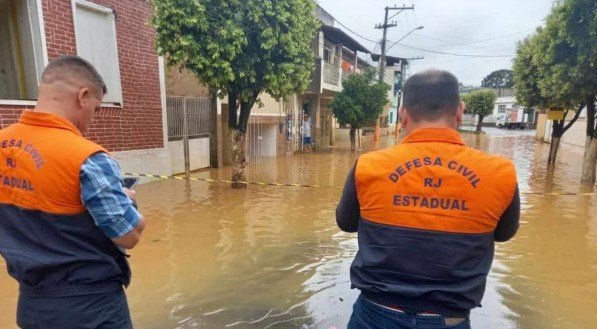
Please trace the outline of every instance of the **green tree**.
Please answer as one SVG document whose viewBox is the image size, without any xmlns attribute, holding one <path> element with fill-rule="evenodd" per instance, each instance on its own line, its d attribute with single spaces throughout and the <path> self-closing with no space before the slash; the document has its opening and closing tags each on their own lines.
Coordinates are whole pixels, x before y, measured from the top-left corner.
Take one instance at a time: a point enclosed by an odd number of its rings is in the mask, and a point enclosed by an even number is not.
<svg viewBox="0 0 597 329">
<path fill-rule="evenodd" d="M 587 136 L 582 181 L 591 183 L 595 182 L 597 155 L 597 129 L 595 117 L 595 96 L 597 92 L 597 53 L 594 48 L 597 43 L 597 3 L 593 0 L 570 0 L 556 7 L 546 20 L 546 26 L 529 39 L 519 45 L 517 56 L 514 62 L 514 77 L 518 101 L 528 106 L 532 104 L 553 110 L 563 110 L 565 119 L 569 111 L 576 111 L 575 115 L 566 126 L 564 120 L 553 120 L 552 143 L 548 163 L 554 165 L 561 137 L 578 118 L 584 106 L 587 105 Z"/>
<path fill-rule="evenodd" d="M 255 104 L 259 104 L 259 95 L 266 92 L 276 99 L 307 90 L 314 65 L 311 44 L 319 26 L 315 13 L 315 3 L 311 0 L 223 0 L 153 0 L 154 16 L 152 21 L 157 31 L 157 44 L 160 54 L 167 55 L 168 63 L 191 70 L 198 78 L 212 89 L 228 96 L 229 106 L 229 124 L 234 163 L 231 185 L 235 188 L 246 187 L 244 170 L 246 165 L 245 148 L 247 126 L 251 111 Z"/>
<path fill-rule="evenodd" d="M 365 124 L 375 121 L 382 112 L 384 107 L 389 101 L 387 95 L 389 86 L 386 84 L 377 80 L 375 70 L 370 69 L 361 74 L 353 74 L 348 79 L 343 82 L 343 90 L 334 99 L 331 105 L 334 114 L 340 124 L 346 125 L 350 125 L 350 131 L 351 149 L 355 151 L 355 136 L 356 130 L 360 128 Z"/>
<path fill-rule="evenodd" d="M 495 93 L 491 90 L 486 89 L 482 89 L 471 92 L 463 97 L 463 101 L 465 102 L 467 112 L 478 116 L 478 122 L 476 130 L 476 133 L 480 133 L 482 129 L 482 123 L 485 116 L 492 113 L 495 105 L 496 97 Z"/>
<path fill-rule="evenodd" d="M 547 19 L 546 25 L 537 54 L 539 62 L 543 64 L 542 68 L 545 73 L 545 79 L 539 79 L 539 85 L 544 95 L 551 95 L 560 106 L 571 109 L 576 109 L 578 115 L 585 105 L 587 106 L 587 119 L 585 153 L 583 164 L 582 182 L 595 183 L 597 160 L 597 133 L 595 103 L 597 88 L 597 2 L 593 0 L 569 0 L 554 9 Z"/>
<path fill-rule="evenodd" d="M 510 88 L 514 85 L 513 78 L 513 74 L 512 70 L 504 69 L 498 70 L 493 72 L 488 75 L 482 80 L 481 87 L 486 88 L 496 89 L 500 90 L 506 88 Z"/>
<path fill-rule="evenodd" d="M 513 70 L 515 93 L 518 103 L 527 108 L 534 108 L 538 110 L 543 110 L 548 109 L 562 112 L 562 120 L 553 120 L 552 125 L 550 149 L 548 160 L 548 165 L 552 170 L 554 167 L 562 136 L 575 122 L 578 118 L 578 114 L 566 124 L 566 119 L 571 108 L 565 108 L 559 105 L 555 97 L 550 94 L 543 94 L 539 84 L 545 77 L 546 71 L 542 70 L 543 64 L 537 59 L 538 47 L 543 31 L 540 27 L 535 35 L 527 38 L 518 44 L 517 51 L 517 55 L 513 63 Z"/>
</svg>

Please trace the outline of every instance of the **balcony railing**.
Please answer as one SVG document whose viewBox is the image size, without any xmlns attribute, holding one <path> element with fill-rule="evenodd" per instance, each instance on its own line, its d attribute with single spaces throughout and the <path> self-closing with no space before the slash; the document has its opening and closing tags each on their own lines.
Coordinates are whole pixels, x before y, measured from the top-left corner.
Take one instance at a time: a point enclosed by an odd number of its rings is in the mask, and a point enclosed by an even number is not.
<svg viewBox="0 0 597 329">
<path fill-rule="evenodd" d="M 341 69 L 338 67 L 330 63 L 326 62 L 324 62 L 324 66 L 323 77 L 324 83 L 336 86 L 340 86 L 341 78 Z"/>
</svg>

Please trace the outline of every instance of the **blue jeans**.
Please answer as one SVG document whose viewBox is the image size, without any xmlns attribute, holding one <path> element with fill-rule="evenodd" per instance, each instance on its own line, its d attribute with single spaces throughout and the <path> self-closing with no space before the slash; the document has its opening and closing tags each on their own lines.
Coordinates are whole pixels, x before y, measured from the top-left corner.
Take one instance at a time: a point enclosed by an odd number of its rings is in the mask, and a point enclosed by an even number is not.
<svg viewBox="0 0 597 329">
<path fill-rule="evenodd" d="M 371 302 L 360 295 L 353 307 L 353 312 L 347 329 L 470 329 L 470 321 L 467 317 L 465 321 L 454 325 L 446 324 L 446 320 L 443 316 L 419 315 L 405 313 L 385 308 Z"/>
</svg>

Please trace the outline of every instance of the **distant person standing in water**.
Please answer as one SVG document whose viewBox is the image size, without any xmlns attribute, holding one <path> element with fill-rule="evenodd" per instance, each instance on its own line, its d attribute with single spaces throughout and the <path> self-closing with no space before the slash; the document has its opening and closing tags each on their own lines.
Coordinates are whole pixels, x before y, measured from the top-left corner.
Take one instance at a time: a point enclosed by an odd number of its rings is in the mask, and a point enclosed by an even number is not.
<svg viewBox="0 0 597 329">
<path fill-rule="evenodd" d="M 5 183 L 0 185 L 0 253 L 6 260 L 8 274 L 19 282 L 19 297 L 17 311 L 17 325 L 24 329 L 68 329 L 91 328 L 129 329 L 132 325 L 124 289 L 130 283 L 131 274 L 125 249 L 133 248 L 140 238 L 146 224 L 133 202 L 134 192 L 124 188 L 118 164 L 105 149 L 83 137 L 107 90 L 102 78 L 91 64 L 78 56 L 64 56 L 50 62 L 42 74 L 37 105 L 33 111 L 24 111 L 18 123 L 0 131 L 0 174 Z"/>
<path fill-rule="evenodd" d="M 303 151 L 310 154 L 311 150 L 312 141 L 311 134 L 311 121 L 309 115 L 305 112 L 304 116 L 303 125 Z"/>
<path fill-rule="evenodd" d="M 400 111 L 400 118 L 407 135 L 399 145 L 380 151 L 368 153 L 360 157 L 348 177 L 336 214 L 337 225 L 345 232 L 358 232 L 358 250 L 350 270 L 352 287 L 360 290 L 361 294 L 354 306 L 349 329 L 398 329 L 407 328 L 446 329 L 468 329 L 470 310 L 481 305 L 487 278 L 494 256 L 494 242 L 503 242 L 512 238 L 517 231 L 519 223 L 520 203 L 515 167 L 511 161 L 467 147 L 456 129 L 462 121 L 464 106 L 460 99 L 457 79 L 446 71 L 430 70 L 412 76 L 404 85 L 404 103 Z"/>
</svg>

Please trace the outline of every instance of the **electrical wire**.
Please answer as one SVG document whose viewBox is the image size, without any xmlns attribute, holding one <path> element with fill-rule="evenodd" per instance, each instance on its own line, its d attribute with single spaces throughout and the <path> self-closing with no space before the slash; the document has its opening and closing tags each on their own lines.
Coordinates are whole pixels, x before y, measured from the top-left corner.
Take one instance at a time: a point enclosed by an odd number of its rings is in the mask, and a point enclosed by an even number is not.
<svg viewBox="0 0 597 329">
<path fill-rule="evenodd" d="M 363 36 L 355 32 L 344 24 L 338 20 L 334 17 L 333 16 L 334 21 L 341 25 L 343 27 L 350 32 L 356 36 L 364 40 L 375 43 L 379 43 L 379 40 L 373 40 L 369 38 Z"/>
<path fill-rule="evenodd" d="M 449 44 L 433 46 L 427 46 L 430 47 L 450 47 L 468 45 L 476 44 L 491 41 L 508 38 L 514 36 L 529 32 L 533 30 L 534 29 L 529 29 L 531 30 L 526 30 L 511 34 L 500 36 L 479 40 L 461 43 L 451 43 L 450 41 L 430 36 L 423 34 L 419 34 L 419 36 L 429 39 L 445 42 Z"/>
<path fill-rule="evenodd" d="M 468 57 L 472 57 L 493 58 L 511 58 L 516 56 L 514 55 L 495 55 L 473 54 L 464 54 L 445 52 L 426 49 L 403 44 L 395 44 L 398 46 L 404 47 L 421 51 L 426 52 L 438 54 L 455 56 Z"/>
</svg>

